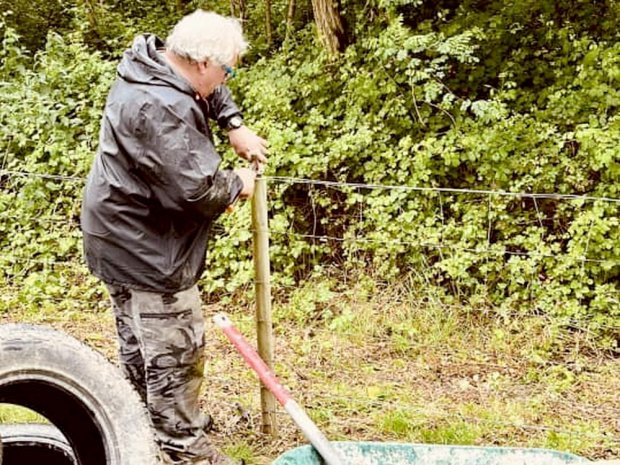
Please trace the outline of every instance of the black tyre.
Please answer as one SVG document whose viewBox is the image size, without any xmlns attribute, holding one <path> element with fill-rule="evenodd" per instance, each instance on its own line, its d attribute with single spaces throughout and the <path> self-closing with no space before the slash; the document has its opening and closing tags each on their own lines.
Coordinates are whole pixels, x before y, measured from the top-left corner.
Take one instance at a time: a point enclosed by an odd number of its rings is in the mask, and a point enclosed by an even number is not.
<svg viewBox="0 0 620 465">
<path fill-rule="evenodd" d="M 71 447 L 67 440 L 57 428 L 48 424 L 2 424 L 0 428 L 0 436 L 3 442 L 4 454 L 2 465 L 42 464 L 47 465 L 75 465 L 75 458 Z"/>
<path fill-rule="evenodd" d="M 45 327 L 14 324 L 0 325 L 0 402 L 24 406 L 44 416 L 61 431 L 71 445 L 78 465 L 155 465 L 157 452 L 150 423 L 144 407 L 136 393 L 118 369 L 102 356 L 68 335 Z"/>
</svg>

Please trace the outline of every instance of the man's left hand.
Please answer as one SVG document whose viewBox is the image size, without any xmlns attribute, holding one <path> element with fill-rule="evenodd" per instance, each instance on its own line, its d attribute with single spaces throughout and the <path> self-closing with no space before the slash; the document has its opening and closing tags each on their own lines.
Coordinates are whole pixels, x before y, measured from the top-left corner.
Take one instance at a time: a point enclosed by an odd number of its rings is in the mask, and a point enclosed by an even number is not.
<svg viewBox="0 0 620 465">
<path fill-rule="evenodd" d="M 262 164 L 267 163 L 268 145 L 267 140 L 263 139 L 250 129 L 243 125 L 241 127 L 229 131 L 228 134 L 230 143 L 236 153 L 243 158 L 249 161 L 257 161 Z"/>
</svg>

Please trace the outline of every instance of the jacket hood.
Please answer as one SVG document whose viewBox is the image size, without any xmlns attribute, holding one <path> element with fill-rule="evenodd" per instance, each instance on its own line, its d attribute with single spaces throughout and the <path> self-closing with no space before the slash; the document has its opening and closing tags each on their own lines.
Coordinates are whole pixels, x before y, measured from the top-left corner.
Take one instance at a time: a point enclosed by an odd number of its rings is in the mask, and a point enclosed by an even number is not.
<svg viewBox="0 0 620 465">
<path fill-rule="evenodd" d="M 176 88 L 185 93 L 192 95 L 195 93 L 188 82 L 177 74 L 173 70 L 163 57 L 158 50 L 164 49 L 164 42 L 159 38 L 151 34 L 144 34 L 135 38 L 131 48 L 126 51 L 117 69 L 118 76 L 122 79 L 128 82 L 157 86 L 171 86 Z"/>
</svg>

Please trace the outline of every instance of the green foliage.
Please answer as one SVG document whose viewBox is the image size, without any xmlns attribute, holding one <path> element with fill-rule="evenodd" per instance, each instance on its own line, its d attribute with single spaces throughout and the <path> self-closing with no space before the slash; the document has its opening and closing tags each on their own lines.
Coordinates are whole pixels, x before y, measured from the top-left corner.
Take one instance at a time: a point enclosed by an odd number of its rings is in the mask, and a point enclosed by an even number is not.
<svg viewBox="0 0 620 465">
<path fill-rule="evenodd" d="M 325 320 L 329 321 L 333 315 L 332 311 L 329 309 L 329 305 L 335 294 L 330 287 L 329 281 L 325 280 L 309 280 L 307 284 L 293 290 L 287 295 L 288 301 L 282 308 L 277 308 L 275 312 L 275 320 L 283 322 L 285 321 L 292 322 L 302 325 L 308 325 L 319 320 Z"/>
<path fill-rule="evenodd" d="M 231 457 L 242 459 L 245 464 L 251 465 L 256 463 L 252 446 L 245 442 L 240 442 L 226 448 L 225 453 Z"/>
<path fill-rule="evenodd" d="M 465 11 L 455 21 L 430 28 L 433 20 L 412 28 L 397 16 L 379 20 L 335 63 L 307 43 L 268 61 L 259 61 L 244 76 L 236 89 L 245 99 L 248 118 L 270 138 L 273 154 L 270 175 L 398 187 L 394 189 L 294 184 L 272 186 L 278 193 L 270 203 L 274 220 L 286 218 L 286 232 L 274 227 L 275 270 L 291 262 L 310 271 L 325 261 L 353 268 L 370 267 L 379 275 L 392 280 L 415 269 L 424 276 L 425 285 L 442 287 L 459 300 L 493 302 L 502 312 L 547 313 L 596 329 L 610 348 L 617 347 L 613 336 L 618 320 L 618 202 L 505 195 L 501 192 L 552 193 L 618 198 L 620 158 L 618 44 L 605 41 L 609 34 L 602 26 L 596 35 L 582 32 L 583 24 L 546 24 L 544 41 L 539 18 L 520 27 L 518 44 L 510 43 L 510 55 L 497 62 L 487 59 L 499 42 L 509 44 L 499 29 L 519 12 L 496 10 L 490 15 L 500 22 L 487 29 L 477 25 L 491 14 Z M 538 55 L 546 40 L 555 42 L 556 68 L 545 70 Z M 406 190 L 407 186 L 499 192 L 490 194 Z M 534 83 L 525 82 L 533 59 L 542 74 Z M 303 249 L 302 260 L 279 255 L 288 248 Z M 287 245 L 280 250 L 277 240 Z"/>
<path fill-rule="evenodd" d="M 12 29 L 21 37 L 20 41 L 22 46 L 29 51 L 34 52 L 44 48 L 48 31 L 52 30 L 58 33 L 69 31 L 71 23 L 71 17 L 67 14 L 70 6 L 65 0 L 0 0 L 0 10 L 4 19 L 0 23 L 0 35 L 4 35 L 7 28 Z"/>
<path fill-rule="evenodd" d="M 618 199 L 620 186 L 620 49 L 615 21 L 619 15 L 616 1 L 580 2 L 581 10 L 554 0 L 435 2 L 415 1 L 343 3 L 351 25 L 350 47 L 338 58 L 328 57 L 322 50 L 304 12 L 296 16 L 296 34 L 286 42 L 278 28 L 274 44 L 284 44 L 278 53 L 265 59 L 269 47 L 259 39 L 249 59 L 257 61 L 231 82 L 251 126 L 270 139 L 272 156 L 268 171 L 272 264 L 275 285 L 285 288 L 335 266 L 345 275 L 362 269 L 387 282 L 409 277 L 449 301 L 491 305 L 501 314 L 548 314 L 576 330 L 593 330 L 604 347 L 617 349 L 620 248 L 618 202 L 593 198 Z M 8 282 L 32 272 L 52 273 L 46 264 L 79 258 L 79 234 L 74 220 L 79 210 L 82 182 L 94 153 L 101 110 L 113 75 L 116 58 L 135 32 L 147 29 L 163 35 L 178 16 L 200 2 L 91 2 L 84 0 L 64 8 L 75 26 L 65 37 L 50 31 L 44 48 L 33 56 L 7 21 L 2 22 L 0 148 L 2 169 L 77 178 L 73 180 L 4 174 L 0 182 L 0 243 L 7 252 L 0 257 L 0 282 Z M 205 285 L 209 291 L 229 292 L 250 287 L 252 277 L 250 208 L 246 205 L 223 217 L 211 249 Z M 321 315 L 337 330 L 352 325 L 351 315 L 323 304 L 326 290 L 316 289 L 316 297 L 304 289 L 298 303 L 287 309 L 298 322 Z M 251 12 L 246 28 L 254 38 L 263 30 L 264 5 Z M 291 182 L 280 177 L 325 180 L 334 184 Z M 527 193 L 549 193 L 592 198 L 533 197 Z M 285 2 L 275 2 L 274 18 L 284 18 Z M 228 4 L 218 3 L 212 7 L 225 14 Z M 394 344 L 406 345 L 407 334 Z"/>
<path fill-rule="evenodd" d="M 448 444 L 475 445 L 481 434 L 481 428 L 477 425 L 461 420 L 442 421 L 430 428 L 423 429 L 420 433 L 422 442 L 432 444 Z"/>
<path fill-rule="evenodd" d="M 7 423 L 48 423 L 47 419 L 34 411 L 17 405 L 9 404 L 0 404 L 0 424 Z"/>
<path fill-rule="evenodd" d="M 381 415 L 380 424 L 380 429 L 388 435 L 393 436 L 399 439 L 406 440 L 410 439 L 415 431 L 419 428 L 420 419 L 415 417 L 410 411 L 395 410 L 397 411 L 389 411 Z"/>
<path fill-rule="evenodd" d="M 60 265 L 80 256 L 80 233 L 76 222 L 82 190 L 82 181 L 88 171 L 96 145 L 100 115 L 113 74 L 114 66 L 80 44 L 69 42 L 50 32 L 45 50 L 36 54 L 32 62 L 18 45 L 17 36 L 10 30 L 6 30 L 1 54 L 4 58 L 0 72 L 2 83 L 0 94 L 3 110 L 0 120 L 0 138 L 1 168 L 13 173 L 32 173 L 32 175 L 4 174 L 0 180 L 2 187 L 0 194 L 0 242 L 3 252 L 0 256 L 0 275 L 8 279 Z"/>
</svg>

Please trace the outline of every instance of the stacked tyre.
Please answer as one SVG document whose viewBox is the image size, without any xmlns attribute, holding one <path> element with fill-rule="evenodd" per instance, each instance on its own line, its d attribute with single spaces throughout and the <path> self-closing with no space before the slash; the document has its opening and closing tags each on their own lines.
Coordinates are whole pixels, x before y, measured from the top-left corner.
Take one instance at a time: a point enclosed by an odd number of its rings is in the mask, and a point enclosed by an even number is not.
<svg viewBox="0 0 620 465">
<path fill-rule="evenodd" d="M 150 423 L 144 407 L 138 396 L 119 370 L 102 356 L 70 336 L 47 327 L 16 324 L 0 325 L 0 402 L 22 406 L 32 410 L 47 418 L 60 432 L 59 437 L 43 439 L 24 430 L 21 443 L 22 453 L 33 452 L 32 448 L 41 446 L 48 439 L 56 445 L 47 448 L 57 453 L 62 450 L 62 442 L 65 437 L 73 456 L 67 455 L 65 464 L 86 465 L 153 465 L 157 463 L 157 452 Z M 14 465 L 32 463 L 28 460 L 9 464 L 9 449 L 13 458 L 18 451 L 17 441 L 6 439 L 3 465 Z M 19 436 L 21 432 L 13 430 L 13 436 Z M 30 448 L 23 446 L 33 444 Z"/>
<path fill-rule="evenodd" d="M 75 457 L 72 449 L 67 440 L 57 428 L 49 424 L 1 424 L 0 429 L 0 435 L 3 445 L 3 458 L 2 465 L 18 465 L 33 464 L 56 465 L 75 465 Z"/>
</svg>

